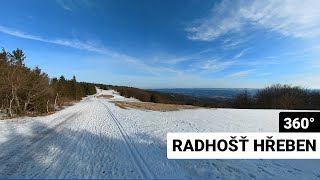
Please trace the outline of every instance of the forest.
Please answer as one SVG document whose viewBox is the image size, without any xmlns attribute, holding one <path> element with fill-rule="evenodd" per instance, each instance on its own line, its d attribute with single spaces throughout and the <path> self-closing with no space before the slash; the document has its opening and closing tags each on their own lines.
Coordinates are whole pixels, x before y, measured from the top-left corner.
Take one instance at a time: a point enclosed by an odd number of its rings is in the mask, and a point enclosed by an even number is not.
<svg viewBox="0 0 320 180">
<path fill-rule="evenodd" d="M 9 117 L 12 117 L 18 115 L 37 115 L 43 113 L 48 113 L 58 109 L 63 106 L 75 101 L 79 101 L 84 96 L 96 93 L 96 90 L 94 84 L 81 82 L 77 82 L 75 75 L 70 81 L 63 76 L 59 78 L 51 78 L 38 67 L 32 68 L 27 67 L 24 62 L 26 58 L 25 54 L 20 48 L 9 52 L 2 48 L 0 55 L 0 111 L 4 113 Z"/>
<path fill-rule="evenodd" d="M 144 102 L 189 105 L 214 108 L 235 108 L 258 109 L 310 109 L 320 110 L 320 92 L 311 90 L 297 86 L 276 84 L 259 90 L 254 96 L 245 91 L 230 100 L 226 100 L 194 97 L 172 93 L 163 93 L 131 87 L 89 83 L 83 82 L 78 82 L 74 75 L 72 79 L 67 79 L 63 76 L 56 78 L 51 78 L 38 67 L 32 68 L 27 67 L 24 62 L 26 58 L 25 54 L 20 48 L 9 52 L 2 48 L 0 55 L 0 112 L 4 113 L 9 117 L 13 117 L 19 115 L 37 115 L 45 113 L 49 113 L 59 109 L 64 106 L 80 100 L 87 95 L 91 95 L 96 93 L 96 86 L 102 89 L 112 89 L 118 91 L 123 97 L 134 97 Z"/>
<path fill-rule="evenodd" d="M 320 110 L 320 91 L 312 90 L 298 86 L 275 84 L 259 90 L 255 95 L 251 95 L 246 91 L 243 92 L 231 99 L 200 98 L 183 95 L 172 93 L 163 93 L 152 91 L 140 89 L 132 87 L 119 86 L 96 84 L 99 87 L 103 89 L 112 89 L 118 91 L 122 96 L 129 97 L 134 97 L 144 102 L 149 102 L 171 104 L 191 105 L 204 107 L 217 108 L 226 108 L 249 109 L 288 109 L 297 110 L 299 109 L 304 110 L 308 109 L 311 110 Z"/>
</svg>

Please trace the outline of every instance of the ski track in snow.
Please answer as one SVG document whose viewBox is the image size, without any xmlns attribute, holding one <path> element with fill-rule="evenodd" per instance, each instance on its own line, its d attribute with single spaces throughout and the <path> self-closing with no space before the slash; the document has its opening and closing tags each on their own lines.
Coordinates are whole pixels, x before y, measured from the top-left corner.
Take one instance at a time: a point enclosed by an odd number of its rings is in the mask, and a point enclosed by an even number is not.
<svg viewBox="0 0 320 180">
<path fill-rule="evenodd" d="M 129 154 L 130 154 L 135 164 L 143 178 L 154 179 L 155 177 L 154 173 L 151 171 L 144 161 L 140 154 L 136 149 L 134 145 L 131 141 L 130 138 L 123 127 L 121 125 L 117 118 L 116 118 L 110 110 L 107 105 L 100 101 L 106 108 L 108 110 L 109 114 L 118 128 L 122 136 Z"/>
<path fill-rule="evenodd" d="M 168 160 L 166 156 L 166 133 L 171 132 L 274 132 L 278 130 L 278 114 L 281 110 L 251 110 L 229 109 L 201 109 L 183 110 L 171 112 L 160 112 L 132 109 L 121 109 L 107 99 L 98 99 L 94 96 L 88 96 L 78 103 L 46 117 L 24 118 L 0 121 L 0 178 L 152 178 L 210 178 L 231 179 L 235 178 L 248 179 L 275 178 L 320 179 L 320 160 Z M 117 92 L 111 91 L 98 90 L 98 94 L 109 94 L 115 96 L 110 100 L 125 101 L 139 101 L 133 98 L 123 98 Z"/>
</svg>

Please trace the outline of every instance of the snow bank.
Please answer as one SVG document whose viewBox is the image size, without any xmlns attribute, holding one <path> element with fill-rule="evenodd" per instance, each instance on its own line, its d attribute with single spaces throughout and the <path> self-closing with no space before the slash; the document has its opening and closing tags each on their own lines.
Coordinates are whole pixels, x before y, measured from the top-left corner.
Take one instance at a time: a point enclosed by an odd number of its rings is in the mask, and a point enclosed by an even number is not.
<svg viewBox="0 0 320 180">
<path fill-rule="evenodd" d="M 97 95 L 87 97 L 79 103 L 46 117 L 24 118 L 0 121 L 0 178 L 214 178 L 227 179 L 240 178 L 244 179 L 279 178 L 293 178 L 320 179 L 320 160 L 167 160 L 166 155 L 166 133 L 172 132 L 278 132 L 278 114 L 280 110 L 249 110 L 227 109 L 196 109 L 167 112 L 161 112 L 132 109 L 122 109 L 114 105 L 111 101 L 139 101 L 132 98 L 124 98 L 114 91 L 98 90 Z M 113 95 L 113 99 L 102 99 L 94 97 L 101 94 Z"/>
</svg>

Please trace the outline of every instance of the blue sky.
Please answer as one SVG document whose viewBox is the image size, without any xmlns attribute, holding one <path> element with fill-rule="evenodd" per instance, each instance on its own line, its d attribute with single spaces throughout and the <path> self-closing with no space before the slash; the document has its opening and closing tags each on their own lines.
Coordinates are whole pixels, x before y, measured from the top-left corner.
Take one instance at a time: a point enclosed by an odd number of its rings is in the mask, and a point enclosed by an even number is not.
<svg viewBox="0 0 320 180">
<path fill-rule="evenodd" d="M 314 0 L 299 1 L 295 0 L 254 1 L 230 0 L 219 1 L 195 0 L 135 0 L 99 0 L 30 0 L 26 1 L 10 0 L 1 0 L 0 45 L 7 50 L 22 48 L 27 55 L 26 64 L 32 67 L 38 66 L 52 77 L 58 77 L 62 74 L 69 78 L 74 75 L 81 81 L 95 82 L 108 84 L 123 85 L 145 88 L 171 88 L 176 87 L 203 88 L 222 87 L 259 88 L 275 83 L 283 83 L 313 88 L 320 88 L 320 1 Z"/>
</svg>

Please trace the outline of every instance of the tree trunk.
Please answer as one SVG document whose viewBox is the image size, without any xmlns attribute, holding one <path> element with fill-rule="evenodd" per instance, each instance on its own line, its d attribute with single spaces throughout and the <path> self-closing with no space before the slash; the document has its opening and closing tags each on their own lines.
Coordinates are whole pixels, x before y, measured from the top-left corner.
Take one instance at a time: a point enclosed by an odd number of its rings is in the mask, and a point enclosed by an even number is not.
<svg viewBox="0 0 320 180">
<path fill-rule="evenodd" d="M 29 104 L 30 104 L 30 99 L 28 99 L 27 102 L 25 102 L 23 110 L 23 112 L 26 112 Z"/>
<path fill-rule="evenodd" d="M 49 100 L 48 98 L 46 106 L 47 112 L 48 114 L 49 112 Z"/>
<path fill-rule="evenodd" d="M 12 103 L 14 99 L 13 97 L 10 101 L 9 110 L 9 116 L 12 117 L 13 116 L 12 109 Z"/>
<path fill-rule="evenodd" d="M 57 102 L 59 95 L 57 92 L 55 99 L 54 107 L 57 107 Z"/>
<path fill-rule="evenodd" d="M 13 88 L 12 90 L 12 94 L 15 101 L 17 105 L 17 109 L 19 112 L 18 113 L 22 111 L 20 104 L 19 98 L 18 97 L 16 88 Z"/>
</svg>

